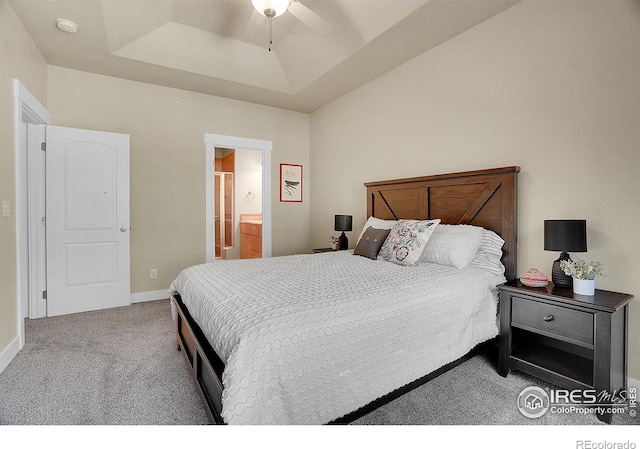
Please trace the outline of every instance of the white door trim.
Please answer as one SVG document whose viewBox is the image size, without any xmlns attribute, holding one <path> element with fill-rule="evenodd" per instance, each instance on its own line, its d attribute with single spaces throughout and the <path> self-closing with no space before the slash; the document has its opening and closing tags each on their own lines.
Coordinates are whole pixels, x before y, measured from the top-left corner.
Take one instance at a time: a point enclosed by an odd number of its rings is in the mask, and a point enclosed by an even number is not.
<svg viewBox="0 0 640 449">
<path fill-rule="evenodd" d="M 214 179 L 215 147 L 221 148 L 260 151 L 262 152 L 262 227 L 262 251 L 263 257 L 270 257 L 272 244 L 271 237 L 271 153 L 273 146 L 272 141 L 205 133 L 204 137 L 206 161 L 205 160 L 206 175 L 206 262 L 215 262 L 215 255 L 214 244 L 215 240 L 214 227 Z"/>
<path fill-rule="evenodd" d="M 23 317 L 36 318 L 46 317 L 47 303 L 43 293 L 46 289 L 46 227 L 44 222 L 46 214 L 45 205 L 45 152 L 41 150 L 41 145 L 45 140 L 45 133 L 46 125 L 27 124 L 28 133 L 26 151 L 28 155 L 28 197 L 26 201 L 28 208 L 28 252 L 29 301 L 28 305 L 23 298 Z"/>
<path fill-rule="evenodd" d="M 22 218 L 29 205 L 26 193 L 29 176 L 26 155 L 22 150 L 28 148 L 21 130 L 22 122 L 43 125 L 50 124 L 50 114 L 19 80 L 13 79 L 14 113 L 15 188 L 16 192 L 14 214 L 16 229 L 16 284 L 17 326 L 19 337 L 19 344 L 20 350 L 24 345 L 25 338 L 24 334 L 23 317 L 28 312 L 23 310 L 28 301 L 29 292 L 24 290 L 22 286 L 25 279 L 29 279 L 29 273 L 20 268 L 24 260 L 29 260 L 29 246 L 27 238 L 24 234 L 28 232 L 29 223 L 24 223 Z"/>
</svg>

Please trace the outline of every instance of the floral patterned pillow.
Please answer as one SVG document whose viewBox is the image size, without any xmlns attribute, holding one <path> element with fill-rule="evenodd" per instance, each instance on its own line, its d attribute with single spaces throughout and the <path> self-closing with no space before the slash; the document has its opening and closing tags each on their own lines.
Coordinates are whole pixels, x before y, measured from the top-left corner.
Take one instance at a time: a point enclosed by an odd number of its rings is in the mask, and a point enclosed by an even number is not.
<svg viewBox="0 0 640 449">
<path fill-rule="evenodd" d="M 441 219 L 435 219 L 431 220 L 399 220 L 392 228 L 387 238 L 378 255 L 378 259 L 392 262 L 397 264 L 410 266 L 417 265 L 420 261 L 426 248 L 426 244 L 436 226 L 440 223 Z"/>
</svg>

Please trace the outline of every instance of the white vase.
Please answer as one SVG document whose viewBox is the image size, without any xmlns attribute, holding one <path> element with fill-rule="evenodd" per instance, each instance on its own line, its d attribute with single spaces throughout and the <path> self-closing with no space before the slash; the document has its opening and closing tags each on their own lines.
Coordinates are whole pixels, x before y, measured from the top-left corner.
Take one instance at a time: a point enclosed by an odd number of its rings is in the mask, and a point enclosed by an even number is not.
<svg viewBox="0 0 640 449">
<path fill-rule="evenodd" d="M 573 278 L 573 292 L 577 294 L 589 296 L 593 296 L 595 292 L 595 280 L 586 280 Z"/>
</svg>

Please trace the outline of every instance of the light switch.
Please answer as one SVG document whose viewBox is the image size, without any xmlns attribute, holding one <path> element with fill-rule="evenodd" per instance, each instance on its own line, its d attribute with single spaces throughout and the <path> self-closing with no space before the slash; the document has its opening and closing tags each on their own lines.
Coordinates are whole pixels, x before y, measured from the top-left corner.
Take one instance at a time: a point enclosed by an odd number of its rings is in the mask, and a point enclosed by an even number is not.
<svg viewBox="0 0 640 449">
<path fill-rule="evenodd" d="M 11 213 L 10 212 L 10 203 L 9 201 L 3 200 L 2 203 L 2 216 L 3 218 L 8 217 L 10 217 Z"/>
</svg>

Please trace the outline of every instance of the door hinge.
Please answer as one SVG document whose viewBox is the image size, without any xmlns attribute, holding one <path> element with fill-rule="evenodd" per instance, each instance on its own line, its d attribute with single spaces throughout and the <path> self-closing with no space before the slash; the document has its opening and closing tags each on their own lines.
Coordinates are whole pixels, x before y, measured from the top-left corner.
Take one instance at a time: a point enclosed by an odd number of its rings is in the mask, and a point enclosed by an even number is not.
<svg viewBox="0 0 640 449">
<path fill-rule="evenodd" d="M 41 220 L 42 225 L 46 226 L 46 217 L 42 217 Z"/>
<path fill-rule="evenodd" d="M 47 292 L 46 290 L 42 292 L 42 298 L 46 300 L 47 298 Z"/>
<path fill-rule="evenodd" d="M 46 151 L 46 142 L 42 142 L 41 145 L 41 151 Z"/>
</svg>

